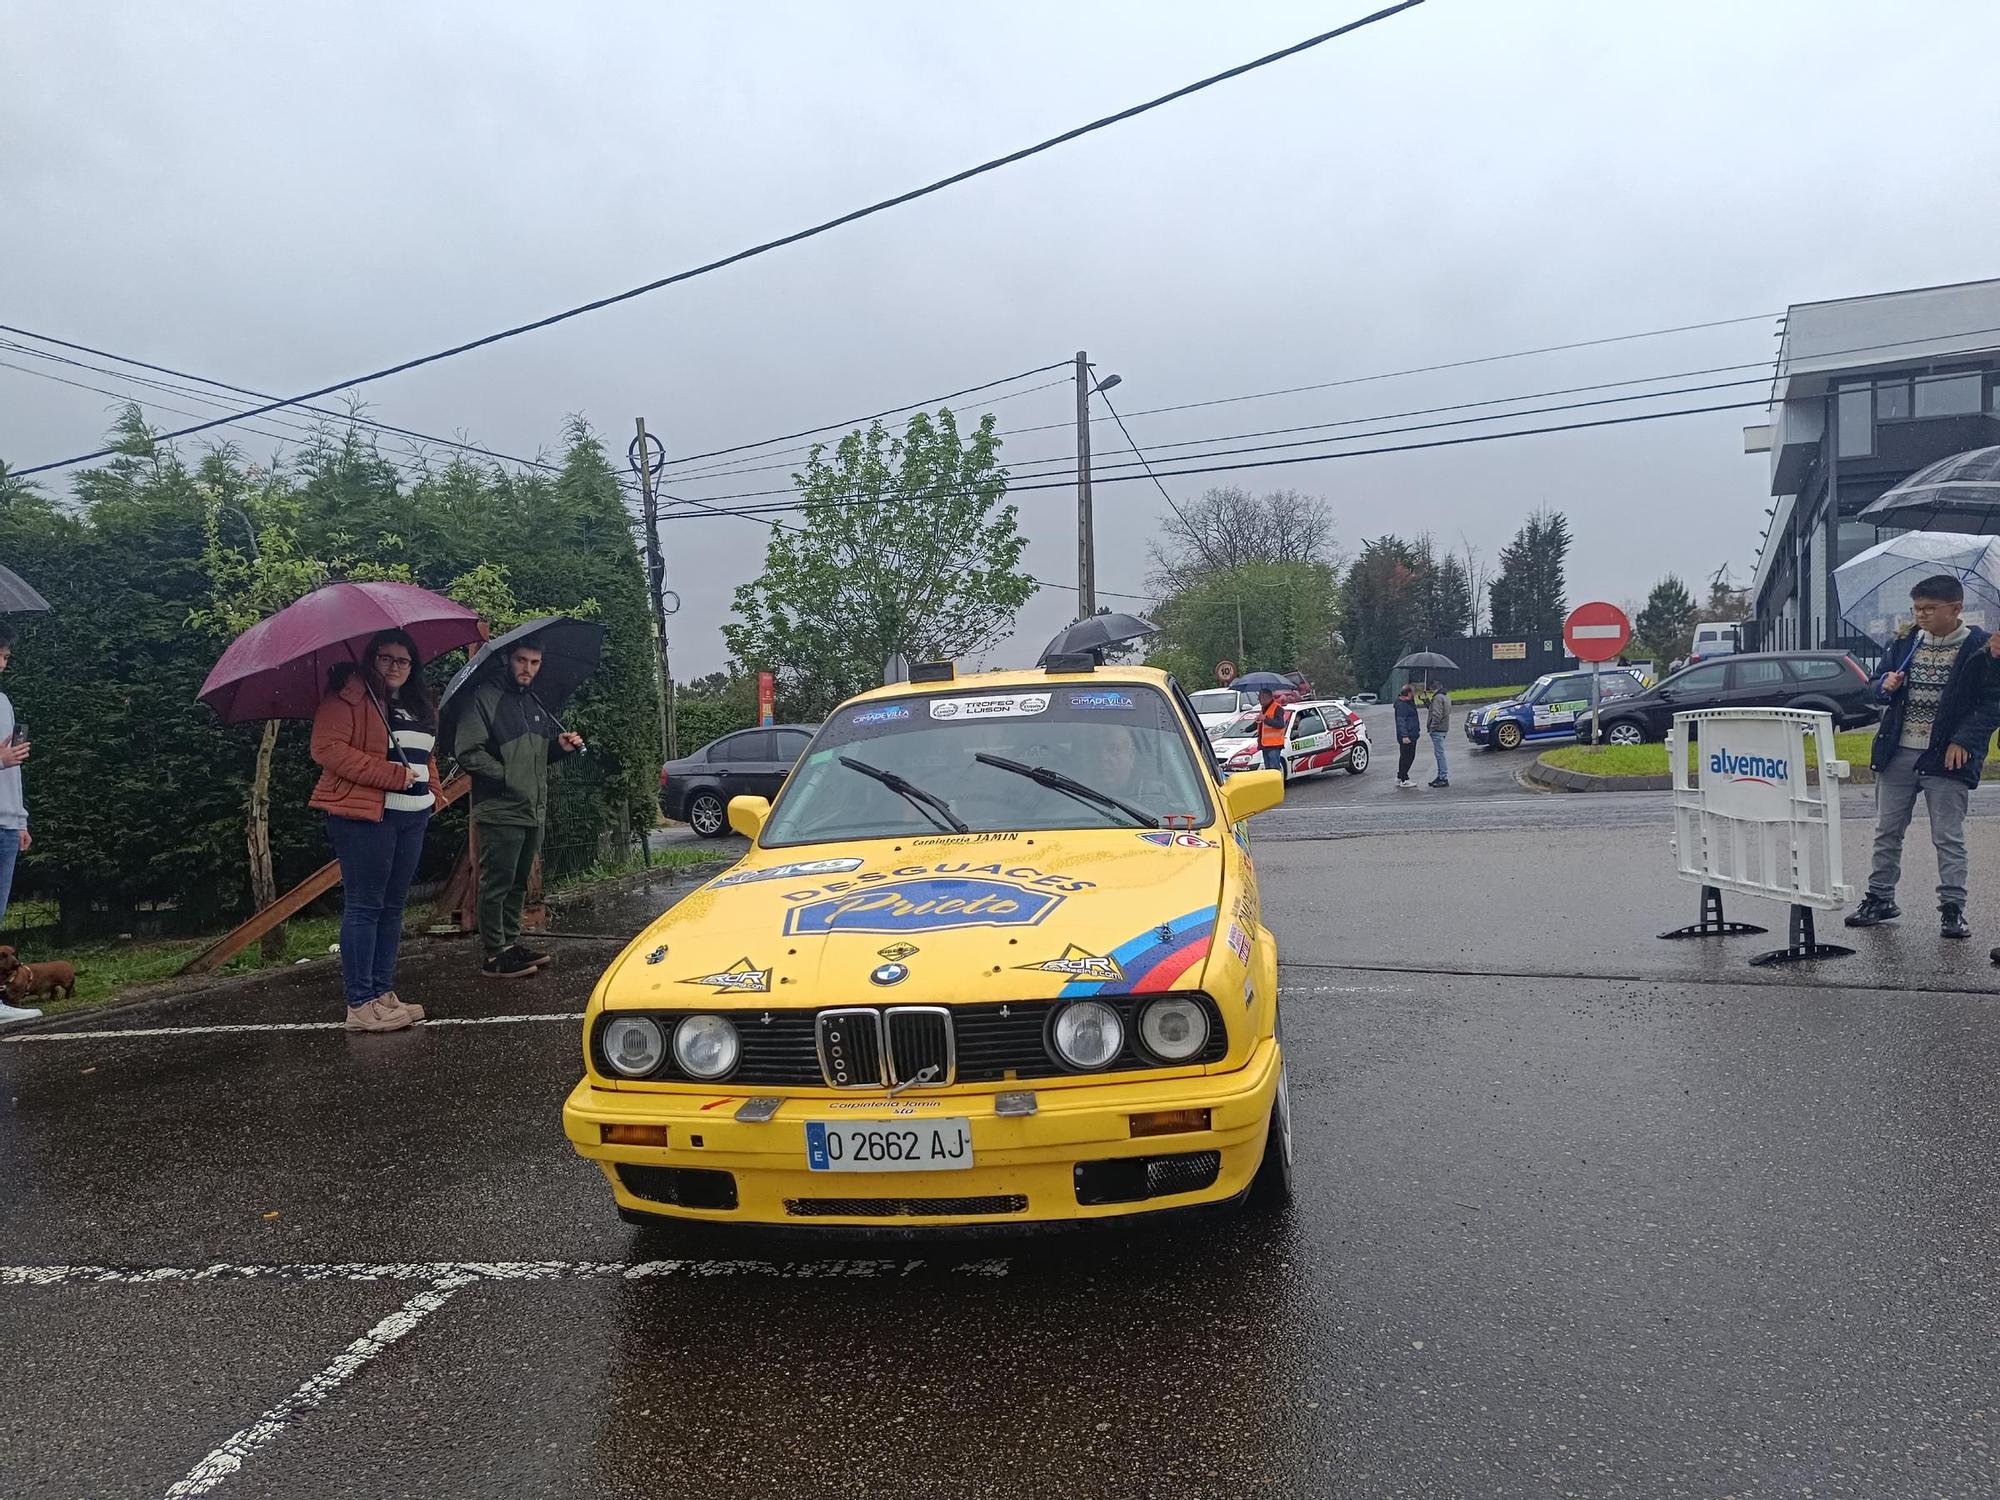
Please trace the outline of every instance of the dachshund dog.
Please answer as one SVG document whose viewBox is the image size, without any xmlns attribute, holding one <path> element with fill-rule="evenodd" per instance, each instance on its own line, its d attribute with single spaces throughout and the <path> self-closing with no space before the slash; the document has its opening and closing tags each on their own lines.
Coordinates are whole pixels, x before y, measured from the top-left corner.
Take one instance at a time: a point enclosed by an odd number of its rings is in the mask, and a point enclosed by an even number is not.
<svg viewBox="0 0 2000 1500">
<path fill-rule="evenodd" d="M 0 984 L 4 984 L 5 979 L 13 973 L 20 965 L 16 949 L 10 945 L 0 944 Z"/>
<path fill-rule="evenodd" d="M 76 981 L 75 969 L 70 963 L 53 961 L 30 965 L 17 963 L 5 980 L 5 994 L 10 1002 L 17 1003 L 34 997 L 47 996 L 66 999 L 73 995 Z"/>
</svg>

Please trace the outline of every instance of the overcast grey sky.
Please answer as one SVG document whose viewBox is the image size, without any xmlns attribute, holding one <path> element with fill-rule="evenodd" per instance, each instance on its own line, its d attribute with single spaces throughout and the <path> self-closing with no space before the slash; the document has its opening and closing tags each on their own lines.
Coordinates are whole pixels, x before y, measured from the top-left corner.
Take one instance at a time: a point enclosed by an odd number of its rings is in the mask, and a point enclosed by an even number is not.
<svg viewBox="0 0 2000 1500">
<path fill-rule="evenodd" d="M 1941 85 L 1969 58 L 2000 55 L 2000 8 L 1979 0 L 1914 0 L 1891 11 L 1845 0 L 1689 0 L 1648 8 L 1582 0 L 1433 0 L 1365 31 L 907 208 L 610 310 L 367 388 L 375 417 L 526 453 L 556 442 L 566 412 L 586 413 L 620 451 L 638 414 L 679 454 L 734 444 L 972 384 L 1088 350 L 1131 411 L 1781 308 L 1787 303 L 1991 276 L 2000 235 L 1991 90 Z M 453 3 L 296 6 L 13 0 L 0 7 L 0 320 L 273 392 L 304 390 L 642 282 L 938 177 L 1365 13 L 1356 4 L 1071 3 L 734 5 Z M 1740 452 L 1746 411 L 1569 434 L 1255 471 L 1240 482 L 1324 494 L 1350 551 L 1366 535 L 1427 530 L 1492 558 L 1532 506 L 1556 505 L 1574 521 L 1571 596 L 1637 600 L 1660 572 L 1749 574 L 1763 517 L 1765 461 Z M 1356 417 L 1769 357 L 1773 324 L 1745 325 L 1133 420 L 1142 445 Z M 739 519 L 668 526 L 676 672 L 716 668 L 731 588 L 759 570 L 763 531 Z M 0 368 L 0 455 L 24 465 L 88 450 L 107 426 L 107 400 Z M 1001 659 L 1021 658 L 1074 613 L 1074 517 L 1064 490 L 1020 494 L 1030 570 L 1050 581 Z M 1140 591 L 1162 501 L 1149 484 L 1099 486 L 1100 589 Z M 1062 386 L 998 404 L 1002 428 L 1067 421 L 1074 397 Z M 1011 437 L 1013 462 L 1074 453 L 1069 431 Z M 695 496 L 782 485 L 781 472 L 686 485 Z"/>
</svg>

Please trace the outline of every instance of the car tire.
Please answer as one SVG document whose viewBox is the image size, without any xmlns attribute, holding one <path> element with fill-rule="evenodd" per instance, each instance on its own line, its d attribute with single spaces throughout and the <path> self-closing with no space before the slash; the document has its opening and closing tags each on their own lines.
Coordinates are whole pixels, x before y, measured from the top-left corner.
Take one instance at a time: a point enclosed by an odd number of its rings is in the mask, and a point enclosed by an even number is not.
<svg viewBox="0 0 2000 1500">
<path fill-rule="evenodd" d="M 1491 737 L 1493 748 L 1512 751 L 1519 748 L 1524 741 L 1524 732 L 1519 724 L 1511 721 L 1504 720 L 1492 726 Z"/>
<path fill-rule="evenodd" d="M 729 831 L 726 804 L 716 791 L 705 789 L 689 796 L 686 805 L 687 820 L 696 833 L 703 838 L 719 838 Z"/>
<path fill-rule="evenodd" d="M 1625 720 L 1615 722 L 1605 727 L 1603 737 L 1605 744 L 1621 746 L 1631 746 L 1642 745 L 1648 741 L 1643 726 L 1632 721 Z"/>
<path fill-rule="evenodd" d="M 1368 766 L 1371 752 L 1366 741 L 1357 741 L 1351 748 L 1345 767 L 1348 774 L 1357 775 L 1364 773 Z"/>
<path fill-rule="evenodd" d="M 1285 1061 L 1281 1059 L 1279 1080 L 1273 1104 L 1263 1157 L 1251 1184 L 1249 1198 L 1252 1205 L 1260 1211 L 1275 1212 L 1290 1204 L 1294 1194 L 1294 1140 Z"/>
</svg>

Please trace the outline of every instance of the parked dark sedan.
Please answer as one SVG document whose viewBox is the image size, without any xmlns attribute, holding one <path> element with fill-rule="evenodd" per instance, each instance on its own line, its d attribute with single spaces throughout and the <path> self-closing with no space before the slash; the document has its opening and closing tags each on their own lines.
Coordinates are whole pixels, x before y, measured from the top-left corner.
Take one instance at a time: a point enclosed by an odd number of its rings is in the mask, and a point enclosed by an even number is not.
<svg viewBox="0 0 2000 1500">
<path fill-rule="evenodd" d="M 727 804 L 737 795 L 773 797 L 803 752 L 818 726 L 778 725 L 740 731 L 719 738 L 692 754 L 663 765 L 660 782 L 660 806 L 664 817 L 689 823 L 699 835 L 710 839 L 728 833 Z"/>
<path fill-rule="evenodd" d="M 1730 708 L 1777 707 L 1830 713 L 1838 729 L 1850 729 L 1877 722 L 1882 708 L 1871 679 L 1853 657 L 1837 650 L 1736 654 L 1686 667 L 1644 692 L 1603 706 L 1603 742 L 1628 746 L 1664 739 L 1677 712 Z M 1576 738 L 1587 743 L 1591 737 L 1590 714 L 1576 716 Z"/>
</svg>

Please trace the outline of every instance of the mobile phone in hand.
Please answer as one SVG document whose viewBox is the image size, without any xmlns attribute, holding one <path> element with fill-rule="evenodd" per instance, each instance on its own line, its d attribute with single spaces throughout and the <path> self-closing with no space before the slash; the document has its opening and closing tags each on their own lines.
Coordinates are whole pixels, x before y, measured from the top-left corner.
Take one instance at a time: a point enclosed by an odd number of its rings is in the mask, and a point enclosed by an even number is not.
<svg viewBox="0 0 2000 1500">
<path fill-rule="evenodd" d="M 18 744 L 27 743 L 28 736 L 24 722 L 17 720 L 9 743 Z"/>
</svg>

